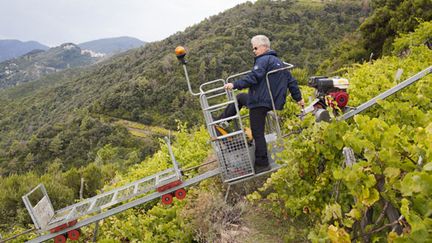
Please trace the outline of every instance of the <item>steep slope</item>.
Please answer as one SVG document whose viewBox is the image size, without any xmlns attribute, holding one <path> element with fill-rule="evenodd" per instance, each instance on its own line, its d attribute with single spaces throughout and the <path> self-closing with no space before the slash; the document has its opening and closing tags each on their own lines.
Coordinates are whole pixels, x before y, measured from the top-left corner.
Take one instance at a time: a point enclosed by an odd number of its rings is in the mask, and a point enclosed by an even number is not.
<svg viewBox="0 0 432 243">
<path fill-rule="evenodd" d="M 254 232 L 244 228 L 248 215 L 241 211 L 242 200 L 236 205 L 226 205 L 220 194 L 222 186 L 216 178 L 202 182 L 199 188 L 190 187 L 186 201 L 176 200 L 170 208 L 162 204 L 144 206 L 129 210 L 107 221 L 100 229 L 102 239 L 154 241 L 169 242 L 271 242 L 277 235 L 285 242 L 349 242 L 357 240 L 371 242 L 375 239 L 385 242 L 428 242 L 431 237 L 432 227 L 430 223 L 432 190 L 431 184 L 432 178 L 432 118 L 431 87 L 432 75 L 428 75 L 399 93 L 380 102 L 375 106 L 350 120 L 330 123 L 316 123 L 312 115 L 301 121 L 296 115 L 299 109 L 294 104 L 286 106 L 282 113 L 288 119 L 284 119 L 283 128 L 301 128 L 300 134 L 284 137 L 284 148 L 278 156 L 278 162 L 287 165 L 271 175 L 270 179 L 260 181 L 264 186 L 247 197 L 255 214 L 271 214 L 270 219 L 282 221 L 283 229 L 274 229 L 267 233 L 265 228 L 269 222 L 258 222 L 260 231 L 270 234 L 252 238 Z M 421 24 L 415 33 L 405 35 L 394 43 L 396 52 L 391 56 L 386 56 L 371 63 L 358 64 L 350 69 L 345 75 L 350 78 L 352 105 L 357 105 L 392 87 L 399 82 L 393 77 L 399 68 L 405 69 L 401 79 L 406 79 L 432 64 L 432 51 L 424 42 L 432 33 L 432 22 Z M 174 152 L 184 167 L 194 166 L 197 161 L 204 161 L 210 148 L 204 146 L 208 138 L 202 128 L 188 135 L 182 133 L 174 147 Z M 156 165 L 167 166 L 169 158 L 162 156 L 166 149 L 132 169 L 125 175 L 121 176 L 114 186 L 122 185 L 155 172 Z M 353 149 L 356 163 L 352 165 L 346 164 L 342 151 L 345 146 Z M 255 186 L 251 180 L 241 185 L 242 189 Z M 226 240 L 231 230 L 232 239 Z M 400 51 L 407 53 L 400 58 Z"/>
<path fill-rule="evenodd" d="M 98 53 L 102 53 L 107 55 L 111 55 L 126 51 L 130 49 L 137 48 L 144 45 L 146 43 L 136 38 L 130 37 L 117 37 L 115 38 L 108 38 L 95 40 L 78 44 L 82 49 L 90 50 Z"/>
<path fill-rule="evenodd" d="M 328 123 L 315 123 L 312 115 L 301 121 L 296 116 L 298 109 L 295 104 L 288 103 L 281 115 L 285 116 L 283 129 L 301 128 L 301 133 L 284 138 L 283 148 L 278 161 L 288 165 L 274 173 L 262 189 L 248 196 L 249 201 L 255 202 L 249 210 L 257 214 L 262 210 L 273 215 L 265 220 L 281 220 L 284 229 L 272 229 L 254 238 L 255 231 L 243 230 L 244 219 L 240 207 L 225 205 L 222 198 L 213 193 L 222 187 L 217 179 L 204 181 L 199 188 L 189 188 L 187 198 L 168 207 L 159 203 L 150 203 L 127 211 L 104 221 L 99 230 L 98 240 L 102 242 L 123 241 L 166 242 L 222 242 L 227 239 L 226 229 L 232 232 L 229 242 L 273 242 L 279 238 L 285 242 L 349 242 L 353 241 L 406 242 L 428 242 L 431 237 L 432 228 L 430 219 L 432 204 L 432 162 L 432 129 L 431 74 L 400 93 L 380 102 L 374 107 L 348 121 Z M 343 75 L 351 80 L 351 105 L 357 105 L 398 83 L 395 74 L 399 68 L 403 68 L 402 80 L 432 64 L 431 48 L 427 41 L 432 33 L 432 22 L 422 24 L 416 33 L 404 35 L 394 43 L 395 54 L 378 60 L 353 66 Z M 207 132 L 202 127 L 188 134 L 182 125 L 173 147 L 177 159 L 184 168 L 194 166 L 208 158 L 209 148 Z M 155 173 L 169 166 L 169 157 L 165 146 L 154 156 L 129 169 L 128 173 L 120 173 L 110 182 L 104 191 Z M 36 175 L 29 173 L 24 177 L 14 176 L 0 181 L 0 212 L 10 217 L 7 223 L 12 222 L 15 217 L 8 208 L 16 206 L 17 199 L 3 200 L 14 193 L 20 195 L 32 187 L 27 184 L 38 184 Z M 54 193 L 64 189 L 65 175 L 51 173 L 43 179 Z M 344 146 L 353 148 L 358 163 L 344 167 L 342 151 Z M 403 216 L 392 219 L 385 213 L 389 207 L 395 207 Z M 90 240 L 93 229 L 85 226 L 82 233 Z M 61 199 L 65 192 L 55 194 L 55 199 Z M 257 222 L 260 230 L 269 224 Z M 403 228 L 402 234 L 398 234 L 395 226 Z M 23 236 L 16 241 L 20 242 L 30 239 Z M 18 228 L 13 233 L 3 235 L 8 236 L 23 230 Z M 17 210 L 18 216 L 22 216 L 22 211 Z"/>
<path fill-rule="evenodd" d="M 27 53 L 34 50 L 45 50 L 49 49 L 49 47 L 39 43 L 35 41 L 30 41 L 24 42 L 17 40 L 0 40 L 0 62 L 2 62 L 6 60 L 18 57 Z"/>
</svg>

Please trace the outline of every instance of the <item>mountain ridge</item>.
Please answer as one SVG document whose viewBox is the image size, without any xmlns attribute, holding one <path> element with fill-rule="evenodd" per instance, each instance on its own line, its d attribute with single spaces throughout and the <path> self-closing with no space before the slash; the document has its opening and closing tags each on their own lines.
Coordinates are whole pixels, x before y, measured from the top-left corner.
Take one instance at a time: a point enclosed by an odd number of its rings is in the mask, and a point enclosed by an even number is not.
<svg viewBox="0 0 432 243">
<path fill-rule="evenodd" d="M 36 49 L 45 50 L 49 49 L 49 47 L 40 43 L 36 41 L 22 41 L 14 39 L 2 39 L 4 40 L 0 40 L 0 62 L 10 59 L 18 57 Z"/>
<path fill-rule="evenodd" d="M 91 50 L 98 53 L 103 53 L 109 55 L 117 54 L 126 51 L 130 49 L 136 48 L 146 44 L 147 43 L 134 37 L 122 36 L 120 37 L 104 38 L 90 41 L 77 44 L 83 49 Z"/>
<path fill-rule="evenodd" d="M 142 46 L 146 44 L 138 39 L 130 37 L 115 37 L 96 40 L 79 44 L 69 43 L 64 43 L 58 46 L 46 49 L 34 49 L 17 57 L 11 58 L 0 63 L 0 89 L 2 89 L 36 80 L 44 76 L 62 71 L 66 69 L 87 66 L 106 59 L 113 55 L 118 55 L 129 50 Z"/>
<path fill-rule="evenodd" d="M 41 50 L 33 50 L 19 57 L 12 59 L 10 59 L 0 63 L 0 89 L 23 84 L 40 78 L 49 74 L 59 72 L 65 69 L 80 67 L 92 64 L 100 60 L 103 56 L 94 55 L 93 53 L 82 49 L 78 46 L 72 43 L 66 43 L 56 47 L 51 48 L 45 51 Z"/>
</svg>

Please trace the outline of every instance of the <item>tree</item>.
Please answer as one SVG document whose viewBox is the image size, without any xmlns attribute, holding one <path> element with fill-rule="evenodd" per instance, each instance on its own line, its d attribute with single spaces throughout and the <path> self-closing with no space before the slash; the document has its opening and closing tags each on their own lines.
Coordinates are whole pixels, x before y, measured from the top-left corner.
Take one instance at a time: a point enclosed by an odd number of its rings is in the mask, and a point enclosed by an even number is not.
<svg viewBox="0 0 432 243">
<path fill-rule="evenodd" d="M 425 21 L 432 20 L 432 1 L 428 0 L 372 0 L 372 6 L 374 10 L 373 14 L 368 18 L 365 21 L 360 28 L 364 41 L 364 47 L 368 50 L 373 53 L 376 58 L 384 54 L 389 54 L 392 49 L 392 43 L 396 36 L 402 33 L 406 33 L 414 30 L 417 25 L 418 27 L 420 20 Z"/>
</svg>

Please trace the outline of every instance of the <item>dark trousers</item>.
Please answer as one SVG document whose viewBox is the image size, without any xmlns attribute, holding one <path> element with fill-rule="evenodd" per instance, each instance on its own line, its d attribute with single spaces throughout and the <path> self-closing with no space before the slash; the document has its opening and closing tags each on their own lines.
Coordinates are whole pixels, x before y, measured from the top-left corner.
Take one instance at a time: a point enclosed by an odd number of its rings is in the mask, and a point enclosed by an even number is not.
<svg viewBox="0 0 432 243">
<path fill-rule="evenodd" d="M 231 105 L 228 105 L 218 119 L 223 119 L 232 116 L 236 115 L 236 111 L 235 106 L 234 104 L 229 104 Z M 236 97 L 239 110 L 243 107 L 247 107 L 248 98 L 248 94 L 244 93 L 238 93 Z"/>
<path fill-rule="evenodd" d="M 265 138 L 265 121 L 267 113 L 270 109 L 266 107 L 257 107 L 250 110 L 249 114 L 252 134 L 255 142 L 255 164 L 257 165 L 264 166 L 268 165 L 267 146 Z"/>
<path fill-rule="evenodd" d="M 267 114 L 270 109 L 266 107 L 258 107 L 250 109 L 249 115 L 252 134 L 255 142 L 255 164 L 257 165 L 264 166 L 268 165 L 267 145 L 265 138 L 265 119 Z M 222 119 L 227 117 L 234 116 L 236 113 L 235 104 L 231 104 L 226 107 L 224 111 L 218 119 Z M 241 93 L 236 96 L 239 109 L 239 111 L 242 107 L 246 107 L 248 99 L 248 94 L 245 93 Z"/>
</svg>

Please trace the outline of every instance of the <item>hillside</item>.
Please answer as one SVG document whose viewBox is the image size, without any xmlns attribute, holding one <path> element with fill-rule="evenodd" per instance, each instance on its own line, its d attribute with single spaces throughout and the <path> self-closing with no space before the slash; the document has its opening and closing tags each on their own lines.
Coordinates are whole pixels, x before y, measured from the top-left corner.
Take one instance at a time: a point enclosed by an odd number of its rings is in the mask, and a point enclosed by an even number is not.
<svg viewBox="0 0 432 243">
<path fill-rule="evenodd" d="M 46 75 L 59 72 L 65 69 L 80 67 L 90 65 L 102 59 L 103 55 L 95 55 L 91 51 L 83 50 L 78 46 L 71 43 L 66 43 L 57 47 L 51 48 L 45 51 L 41 50 L 34 50 L 22 56 L 2 62 L 0 64 L 0 89 L 23 84 L 29 82 L 34 81 Z"/>
<path fill-rule="evenodd" d="M 120 53 L 126 51 L 130 49 L 137 48 L 144 45 L 146 43 L 136 38 L 130 37 L 118 37 L 114 38 L 108 38 L 95 40 L 78 44 L 82 49 L 90 50 L 97 53 L 102 53 L 106 55 L 111 55 Z"/>
<path fill-rule="evenodd" d="M 232 188 L 228 202 L 222 197 L 226 190 L 219 177 L 205 180 L 198 186 L 189 187 L 185 201 L 176 200 L 168 207 L 157 200 L 141 205 L 105 220 L 100 225 L 97 238 L 100 242 L 124 241 L 163 242 L 330 242 L 334 243 L 359 241 L 400 242 L 428 242 L 432 234 L 430 222 L 432 191 L 430 184 L 432 177 L 431 148 L 432 138 L 431 87 L 432 76 L 428 75 L 414 84 L 350 120 L 330 123 L 316 123 L 312 114 L 301 121 L 297 116 L 299 109 L 293 102 L 287 104 L 282 113 L 284 134 L 297 131 L 282 140 L 283 150 L 279 153 L 277 162 L 286 166 L 272 174 L 269 179 L 251 180 Z M 394 75 L 399 68 L 403 68 L 402 81 L 432 64 L 432 51 L 424 42 L 432 33 L 432 21 L 420 25 L 416 32 L 398 37 L 394 43 L 395 53 L 372 62 L 354 65 L 343 75 L 350 79 L 350 105 L 356 106 L 397 84 Z M 208 142 L 209 136 L 203 125 L 189 130 L 181 124 L 172 148 L 181 168 L 189 168 L 211 160 L 215 157 Z M 103 187 L 106 191 L 154 174 L 171 166 L 167 146 L 161 146 L 160 150 L 150 157 L 121 173 Z M 0 186 L 19 185 L 19 188 L 32 188 L 25 183 L 36 178 L 31 172 L 18 178 L 12 177 L 0 182 Z M 351 166 L 346 165 L 342 151 L 345 146 L 353 149 L 356 163 Z M 93 239 L 94 226 L 82 228 L 84 241 Z M 12 196 L 4 193 L 3 208 L 11 207 Z M 41 179 L 46 184 L 55 179 L 55 173 Z M 388 216 L 387 211 L 390 207 L 399 214 L 396 218 Z M 189 171 L 184 177 L 194 176 L 205 170 Z M 56 178 L 67 178 L 63 175 Z"/>
<path fill-rule="evenodd" d="M 119 240 L 133 240 L 167 242 L 270 242 L 313 242 L 326 241 L 335 243 L 356 241 L 373 242 L 428 242 L 432 234 L 432 227 L 430 223 L 432 191 L 432 148 L 432 108 L 431 104 L 432 78 L 430 74 L 414 84 L 350 120 L 330 123 L 316 123 L 312 115 L 301 121 L 296 115 L 299 111 L 295 104 L 288 104 L 282 112 L 284 133 L 298 131 L 282 140 L 283 148 L 277 161 L 285 166 L 266 180 L 245 182 L 231 193 L 232 203 L 223 201 L 224 187 L 218 178 L 202 182 L 199 187 L 189 187 L 187 199 L 182 201 L 174 200 L 174 204 L 168 207 L 160 203 L 150 203 L 125 212 L 104 222 L 98 237 L 100 241 Z M 351 105 L 356 106 L 397 84 L 394 75 L 399 68 L 403 68 L 402 80 L 406 79 L 432 64 L 432 49 L 423 43 L 432 33 L 432 22 L 425 22 L 420 25 L 416 32 L 404 35 L 393 42 L 395 52 L 372 63 L 357 64 L 344 74 L 350 81 Z M 184 169 L 210 160 L 212 152 L 207 143 L 208 136 L 203 126 L 189 132 L 181 130 L 173 149 L 177 159 Z M 117 178 L 116 182 L 104 188 L 113 188 L 152 174 L 169 166 L 168 150 L 164 147 L 156 154 Z M 346 164 L 342 151 L 344 147 L 353 148 L 356 163 L 352 165 Z M 85 232 L 91 236 L 91 228 Z M 401 52 L 407 53 L 401 58 Z M 187 176 L 194 176 L 194 171 Z"/>
<path fill-rule="evenodd" d="M 250 67 L 251 61 L 242 57 L 250 55 L 249 35 L 264 32 L 272 38 L 275 50 L 292 47 L 273 39 L 280 33 L 290 34 L 287 26 L 271 25 L 282 19 L 292 19 L 302 23 L 300 30 L 311 24 L 319 33 L 302 33 L 311 38 L 316 35 L 324 42 L 321 50 L 304 48 L 299 54 L 318 54 L 308 63 L 299 62 L 306 69 L 297 69 L 292 73 L 305 74 L 332 53 L 325 44 L 340 44 L 335 39 L 325 40 L 331 35 L 326 18 L 335 21 L 350 9 L 357 14 L 366 9 L 349 1 L 292 3 L 288 2 L 260 1 L 240 5 L 160 42 L 150 44 L 145 48 L 127 53 L 74 74 L 72 78 L 64 76 L 54 86 L 45 80 L 0 92 L 0 113 L 5 116 L 0 120 L 1 137 L 0 216 L 0 227 L 7 236 L 23 231 L 30 221 L 20 197 L 40 182 L 45 184 L 56 209 L 72 204 L 78 196 L 81 177 L 85 180 L 84 197 L 92 196 L 101 188 L 106 191 L 160 171 L 171 166 L 167 148 L 162 143 L 158 151 L 146 146 L 153 141 L 148 135 L 166 135 L 168 131 L 135 122 L 177 127 L 173 147 L 174 153 L 182 168 L 189 168 L 214 159 L 205 127 L 193 124 L 200 124 L 201 115 L 195 98 L 187 94 L 182 71 L 172 53 L 175 45 L 184 44 L 189 50 L 189 67 L 194 81 L 211 79 Z M 266 180 L 246 182 L 234 190 L 229 201 L 224 201 L 225 186 L 216 178 L 204 181 L 198 186 L 188 188 L 186 199 L 167 206 L 154 201 L 101 221 L 98 238 L 100 242 L 126 241 L 164 242 L 428 242 L 432 234 L 431 220 L 432 143 L 431 74 L 418 82 L 350 120 L 330 123 L 315 123 L 313 115 L 301 120 L 297 117 L 300 109 L 290 101 L 281 113 L 283 134 L 292 134 L 283 138 L 277 162 L 286 166 Z M 402 81 L 432 64 L 430 41 L 432 34 L 432 21 L 419 23 L 415 33 L 401 33 L 392 44 L 392 53 L 379 59 L 355 64 L 338 72 L 350 80 L 350 106 L 356 106 L 400 82 L 395 76 L 403 68 Z M 346 164 L 342 152 L 344 147 L 352 147 L 356 163 L 352 165 Z M 224 29 L 212 24 L 229 23 L 228 16 L 239 24 L 238 28 Z M 91 241 L 93 230 L 92 226 L 83 228 L 83 241 Z M 21 242 L 35 236 L 30 234 L 15 240 Z M 312 93 L 310 88 L 302 87 L 305 96 Z M 185 176 L 193 176 L 203 171 L 190 171 Z M 331 26 L 335 32 L 344 25 Z M 306 46 L 309 39 L 299 39 Z M 179 116 L 183 121 L 170 121 Z M 266 30 L 270 25 L 275 32 Z M 135 120 L 128 121 L 113 116 Z M 308 22 L 309 18 L 320 22 Z M 297 15 L 304 17 L 296 20 Z"/>
<path fill-rule="evenodd" d="M 187 93 L 187 87 L 177 68 L 177 61 L 172 53 L 173 47 L 179 44 L 185 45 L 190 51 L 191 78 L 196 85 L 203 80 L 226 77 L 230 74 L 249 69 L 253 60 L 249 44 L 250 37 L 258 33 L 268 34 L 273 41 L 273 48 L 278 51 L 283 59 L 311 71 L 330 54 L 330 47 L 339 38 L 358 27 L 365 13 L 360 5 L 350 1 L 324 4 L 316 3 L 312 4 L 268 1 L 260 1 L 254 4 L 245 3 L 193 26 L 162 41 L 149 44 L 144 48 L 129 51 L 90 68 L 81 75 L 69 78 L 64 76 L 57 80 L 55 87 L 46 88 L 43 84 L 48 77 L 32 83 L 32 89 L 24 85 L 19 88 L 0 91 L 0 99 L 4 106 L 0 107 L 0 111 L 3 115 L 0 119 L 1 131 L 0 142 L 3 161 L 18 160 L 21 164 L 29 152 L 37 158 L 38 164 L 42 164 L 39 150 L 34 150 L 27 147 L 15 153 L 12 145 L 16 143 L 28 144 L 30 138 L 39 134 L 58 123 L 63 124 L 67 117 L 80 110 L 87 110 L 91 114 L 101 114 L 151 125 L 160 125 L 170 128 L 178 126 L 176 120 L 187 122 L 191 125 L 198 124 L 202 119 L 197 101 Z M 50 134 L 47 143 L 57 134 Z M 59 126 L 67 128 L 67 123 Z M 85 160 L 91 161 L 91 156 Z M 72 156 L 68 161 L 74 160 Z"/>
<path fill-rule="evenodd" d="M 2 62 L 6 60 L 15 58 L 34 50 L 45 50 L 49 49 L 49 47 L 39 43 L 35 41 L 30 41 L 24 42 L 17 40 L 0 40 L 0 62 Z"/>
</svg>

